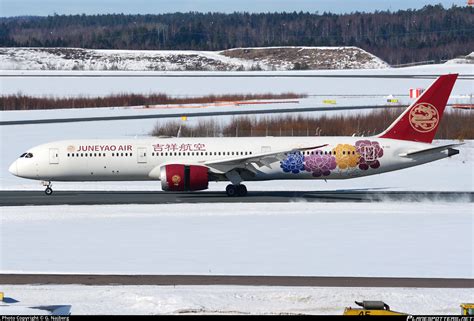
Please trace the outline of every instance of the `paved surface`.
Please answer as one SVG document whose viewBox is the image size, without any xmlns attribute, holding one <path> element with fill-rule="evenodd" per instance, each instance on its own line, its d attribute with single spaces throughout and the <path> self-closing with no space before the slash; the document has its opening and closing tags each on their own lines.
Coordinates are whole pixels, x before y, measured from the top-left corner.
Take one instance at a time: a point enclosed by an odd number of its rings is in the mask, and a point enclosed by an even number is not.
<svg viewBox="0 0 474 321">
<path fill-rule="evenodd" d="M 90 205 L 113 204 L 158 204 L 181 203 L 231 203 L 236 202 L 245 203 L 291 202 L 304 200 L 310 202 L 341 202 L 348 201 L 352 202 L 395 201 L 456 201 L 460 200 L 474 202 L 474 192 L 425 192 L 397 191 L 351 190 L 335 191 L 293 191 L 289 192 L 275 191 L 250 191 L 246 197 L 229 197 L 223 192 L 215 192 L 205 191 L 199 192 L 179 193 L 155 191 L 56 191 L 50 196 L 45 195 L 43 191 L 0 191 L 0 206 L 45 205 Z"/>
<path fill-rule="evenodd" d="M 474 279 L 446 278 L 395 278 L 373 277 L 312 277 L 290 276 L 224 276 L 202 275 L 91 275 L 81 274 L 77 275 L 63 274 L 0 274 L 0 284 L 8 284 L 12 285 L 27 284 L 72 284 L 95 285 L 217 285 L 263 286 L 312 286 L 335 287 L 405 287 L 428 288 L 474 288 Z"/>
<path fill-rule="evenodd" d="M 376 105 L 363 105 L 365 106 L 327 107 L 306 107 L 300 108 L 296 107 L 292 108 L 266 109 L 251 110 L 247 109 L 241 110 L 217 111 L 203 112 L 188 112 L 183 109 L 181 112 L 175 113 L 163 113 L 140 115 L 109 116 L 93 117 L 58 118 L 25 120 L 0 121 L 0 126 L 17 125 L 43 124 L 56 123 L 84 122 L 99 121 L 124 120 L 149 119 L 178 118 L 183 116 L 192 117 L 207 117 L 214 116 L 237 115 L 271 114 L 282 113 L 296 113 L 303 112 L 326 111 L 355 110 L 355 109 L 404 108 L 408 106 Z"/>
</svg>

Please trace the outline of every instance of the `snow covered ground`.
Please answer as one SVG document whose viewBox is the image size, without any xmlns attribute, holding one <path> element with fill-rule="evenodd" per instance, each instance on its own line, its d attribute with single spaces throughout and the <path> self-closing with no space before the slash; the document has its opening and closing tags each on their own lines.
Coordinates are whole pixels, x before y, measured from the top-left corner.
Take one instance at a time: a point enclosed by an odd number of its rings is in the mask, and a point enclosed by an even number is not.
<svg viewBox="0 0 474 321">
<path fill-rule="evenodd" d="M 84 71 L 36 71 L 6 70 L 0 71 L 0 87 L 3 95 L 21 93 L 34 96 L 79 96 L 83 95 L 98 96 L 121 93 L 163 93 L 173 96 L 199 96 L 217 94 L 282 93 L 286 92 L 305 93 L 311 95 L 322 95 L 327 99 L 331 99 L 330 95 L 408 95 L 409 88 L 426 88 L 432 83 L 435 76 L 448 73 L 458 73 L 466 76 L 456 82 L 452 95 L 469 95 L 473 93 L 473 82 L 474 64 L 443 64 L 402 68 L 363 70 L 334 70 L 275 72 L 164 72 Z M 382 76 L 403 76 L 406 75 L 429 75 L 433 79 L 405 78 L 376 78 Z M 333 76 L 357 76 L 376 76 L 372 78 L 342 78 Z M 60 77 L 54 75 L 65 75 Z"/>
<path fill-rule="evenodd" d="M 471 53 L 463 57 L 460 57 L 453 59 L 447 61 L 446 64 L 474 64 L 474 52 L 471 52 Z"/>
<path fill-rule="evenodd" d="M 438 314 L 447 315 L 460 315 L 459 303 L 472 302 L 474 298 L 471 289 L 415 289 L 393 288 L 331 288 L 309 287 L 302 288 L 286 287 L 208 286 L 182 286 L 170 287 L 148 286 L 112 286 L 50 285 L 2 285 L 5 294 L 22 301 L 17 304 L 72 304 L 71 311 L 73 315 L 82 314 L 231 314 L 330 314 L 341 315 L 346 307 L 355 307 L 354 301 L 371 300 L 382 300 L 388 304 L 392 310 L 418 315 Z"/>
<path fill-rule="evenodd" d="M 236 275 L 285 275 L 415 277 L 473 277 L 473 204 L 460 198 L 457 202 L 310 203 L 303 202 L 283 203 L 194 204 L 71 206 L 42 206 L 2 207 L 0 219 L 1 239 L 1 253 L 0 272 L 32 273 L 169 274 Z"/>
<path fill-rule="evenodd" d="M 239 70 L 290 70 L 294 68 L 296 63 L 310 69 L 320 69 L 324 68 L 337 69 L 362 69 L 386 68 L 390 66 L 377 57 L 357 47 L 269 47 L 265 48 L 238 48 L 222 51 L 163 50 L 105 50 L 74 48 L 0 48 L 0 69 L 13 70 L 120 70 L 141 71 L 218 70 L 222 71 Z"/>
</svg>

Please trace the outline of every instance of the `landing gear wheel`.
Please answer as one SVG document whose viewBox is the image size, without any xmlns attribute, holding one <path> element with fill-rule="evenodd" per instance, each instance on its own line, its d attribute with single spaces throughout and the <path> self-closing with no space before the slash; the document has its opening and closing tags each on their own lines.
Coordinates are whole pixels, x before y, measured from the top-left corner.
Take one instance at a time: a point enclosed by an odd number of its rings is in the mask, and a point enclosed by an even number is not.
<svg viewBox="0 0 474 321">
<path fill-rule="evenodd" d="M 226 188 L 226 192 L 229 197 L 240 196 L 246 196 L 247 194 L 247 189 L 245 185 L 235 185 L 229 184 Z"/>
<path fill-rule="evenodd" d="M 47 195 L 51 195 L 53 192 L 52 188 L 51 187 L 47 187 L 45 190 L 45 194 Z"/>
<path fill-rule="evenodd" d="M 247 189 L 245 185 L 237 185 L 237 195 L 240 196 L 246 196 L 247 194 Z"/>
<path fill-rule="evenodd" d="M 226 192 L 229 197 L 233 197 L 237 195 L 237 190 L 236 185 L 234 185 L 229 184 L 226 188 Z"/>
</svg>

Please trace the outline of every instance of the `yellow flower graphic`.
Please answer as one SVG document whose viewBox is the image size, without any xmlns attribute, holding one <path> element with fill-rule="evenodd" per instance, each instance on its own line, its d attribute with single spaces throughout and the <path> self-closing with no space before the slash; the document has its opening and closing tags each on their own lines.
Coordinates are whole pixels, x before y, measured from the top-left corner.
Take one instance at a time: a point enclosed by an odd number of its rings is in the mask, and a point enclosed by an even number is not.
<svg viewBox="0 0 474 321">
<path fill-rule="evenodd" d="M 349 167 L 356 167 L 358 164 L 360 157 L 356 150 L 356 147 L 348 144 L 339 144 L 332 150 L 334 155 L 335 152 L 336 162 L 337 164 L 340 169 L 346 169 Z"/>
</svg>

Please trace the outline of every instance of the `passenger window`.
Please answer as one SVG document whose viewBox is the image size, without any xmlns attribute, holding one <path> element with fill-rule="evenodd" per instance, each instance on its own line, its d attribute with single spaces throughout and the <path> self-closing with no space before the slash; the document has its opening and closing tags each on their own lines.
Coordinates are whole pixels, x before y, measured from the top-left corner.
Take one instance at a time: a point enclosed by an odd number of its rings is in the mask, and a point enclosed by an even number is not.
<svg viewBox="0 0 474 321">
<path fill-rule="evenodd" d="M 121 154 L 122 158 L 124 155 L 122 152 Z M 145 156 L 146 156 L 146 155 L 145 154 Z"/>
</svg>

